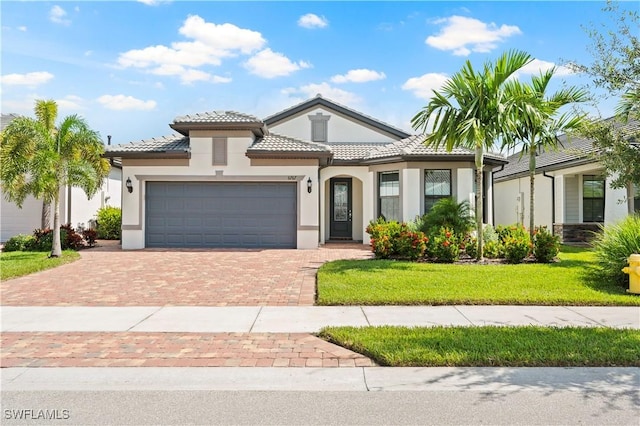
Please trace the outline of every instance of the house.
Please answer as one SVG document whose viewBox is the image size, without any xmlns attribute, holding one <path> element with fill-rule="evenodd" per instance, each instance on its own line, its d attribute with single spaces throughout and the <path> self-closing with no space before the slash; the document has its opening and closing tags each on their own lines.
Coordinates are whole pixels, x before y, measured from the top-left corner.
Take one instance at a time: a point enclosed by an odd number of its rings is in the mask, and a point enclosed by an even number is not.
<svg viewBox="0 0 640 426">
<path fill-rule="evenodd" d="M 101 189 L 96 195 L 89 199 L 81 188 L 67 187 L 60 192 L 60 217 L 63 224 L 69 223 L 75 227 L 81 226 L 88 227 L 90 220 L 94 219 L 98 209 L 107 205 L 121 207 L 121 169 L 117 164 L 113 164 L 110 172 Z M 6 200 L 3 192 L 0 208 L 0 242 L 4 242 L 13 236 L 20 234 L 30 234 L 41 227 L 43 201 L 28 195 L 20 209 L 15 203 Z M 1 131 L 18 115 L 14 114 L 1 114 Z M 53 226 L 53 215 L 50 215 L 50 227 Z"/>
<path fill-rule="evenodd" d="M 595 151 L 592 141 L 583 138 L 560 135 L 560 149 L 543 151 L 536 157 L 535 194 L 535 223 L 551 229 L 566 242 L 581 242 L 586 240 L 603 224 L 613 223 L 636 211 L 640 211 L 640 189 L 632 186 L 616 190 L 610 186 L 610 179 L 604 178 L 604 168 L 593 155 Z M 495 222 L 502 225 L 517 223 L 529 224 L 529 206 L 530 188 L 528 156 L 517 153 L 508 157 L 509 163 L 496 169 L 494 174 L 495 184 L 495 203 L 496 209 Z M 621 127 L 622 132 L 637 133 L 640 129 L 640 122 L 631 120 Z"/>
<path fill-rule="evenodd" d="M 438 151 L 423 146 L 423 136 L 414 135 L 318 95 L 313 98 L 263 119 L 251 115 L 228 111 L 214 111 L 177 117 L 170 125 L 176 134 L 108 148 L 105 155 L 121 162 L 126 188 L 123 192 L 122 248 L 163 247 L 297 248 L 310 249 L 329 241 L 354 241 L 368 244 L 369 238 L 365 231 L 369 221 L 382 215 L 388 219 L 411 220 L 427 211 L 441 197 L 454 196 L 460 201 L 474 199 L 474 153 L 466 150 Z M 491 169 L 507 163 L 503 156 L 489 153 L 486 157 L 485 182 L 486 196 L 485 221 L 492 222 L 492 188 Z"/>
</svg>

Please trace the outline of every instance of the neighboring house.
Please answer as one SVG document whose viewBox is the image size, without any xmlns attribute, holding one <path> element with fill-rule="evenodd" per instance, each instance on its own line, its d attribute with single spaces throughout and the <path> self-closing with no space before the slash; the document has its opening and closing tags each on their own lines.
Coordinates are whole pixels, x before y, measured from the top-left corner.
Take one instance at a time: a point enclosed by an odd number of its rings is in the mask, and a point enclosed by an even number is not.
<svg viewBox="0 0 640 426">
<path fill-rule="evenodd" d="M 121 170 L 118 164 L 113 164 L 111 170 L 100 191 L 93 197 L 89 199 L 81 188 L 64 188 L 60 194 L 60 216 L 62 225 L 69 223 L 75 227 L 81 226 L 89 227 L 89 221 L 94 219 L 98 209 L 107 205 L 121 207 Z M 41 228 L 42 207 L 43 201 L 28 195 L 21 208 L 5 199 L 4 193 L 1 193 L 0 218 L 0 242 L 4 242 L 13 236 L 20 234 L 31 234 L 36 229 Z M 1 131 L 18 115 L 14 114 L 2 114 Z M 53 215 L 49 215 L 51 222 L 49 226 L 53 226 Z"/>
<path fill-rule="evenodd" d="M 365 230 L 369 221 L 383 215 L 388 219 L 411 220 L 427 211 L 438 199 L 448 196 L 474 201 L 474 153 L 459 149 L 450 153 L 426 148 L 423 139 L 317 95 L 313 98 L 262 120 L 250 115 L 228 111 L 215 111 L 178 117 L 169 126 L 179 134 L 129 144 L 108 146 L 106 156 L 121 162 L 124 182 L 123 203 L 122 247 L 129 250 L 151 247 L 316 248 L 327 241 L 340 240 L 370 242 Z M 485 221 L 492 222 L 492 168 L 507 162 L 501 155 L 487 154 L 486 159 L 485 200 Z"/>
<path fill-rule="evenodd" d="M 615 222 L 635 211 L 640 211 L 640 190 L 636 187 L 613 189 L 610 185 L 610 179 L 604 178 L 604 169 L 593 156 L 595 151 L 592 141 L 582 138 L 563 135 L 560 138 L 561 145 L 558 150 L 547 150 L 539 154 L 536 159 L 535 192 L 535 223 L 553 230 L 556 235 L 560 235 L 565 242 L 577 242 L 587 240 L 601 225 Z M 508 157 L 509 164 L 494 170 L 495 188 L 496 224 L 505 224 L 521 223 L 528 227 L 529 221 L 529 200 L 530 188 L 528 156 L 518 153 Z M 640 122 L 631 120 L 620 129 L 625 132 L 637 132 L 640 128 Z"/>
</svg>

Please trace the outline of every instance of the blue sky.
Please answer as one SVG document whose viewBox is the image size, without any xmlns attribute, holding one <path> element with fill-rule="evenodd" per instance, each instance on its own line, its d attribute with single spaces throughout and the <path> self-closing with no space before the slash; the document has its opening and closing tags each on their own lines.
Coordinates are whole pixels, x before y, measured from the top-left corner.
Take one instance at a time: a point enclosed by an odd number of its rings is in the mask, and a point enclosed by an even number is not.
<svg viewBox="0 0 640 426">
<path fill-rule="evenodd" d="M 265 117 L 319 94 L 410 132 L 410 119 L 428 100 L 429 94 L 468 60 L 478 67 L 509 49 L 523 49 L 537 59 L 518 78 L 529 80 L 530 74 L 563 61 L 592 62 L 586 47 L 591 43 L 583 27 L 611 19 L 601 10 L 605 3 L 597 1 L 579 2 L 456 2 L 200 2 L 147 0 L 143 1 L 76 2 L 4 1 L 0 3 L 2 29 L 1 112 L 32 115 L 34 99 L 55 99 L 59 105 L 59 117 L 79 113 L 105 139 L 112 134 L 114 145 L 173 133 L 168 126 L 175 116 L 214 110 L 233 110 Z M 590 80 L 560 66 L 552 90 L 563 84 L 582 85 Z M 615 98 L 601 103 L 600 112 L 606 117 L 613 113 Z M 623 8 L 638 8 L 638 2 L 625 2 Z"/>
</svg>

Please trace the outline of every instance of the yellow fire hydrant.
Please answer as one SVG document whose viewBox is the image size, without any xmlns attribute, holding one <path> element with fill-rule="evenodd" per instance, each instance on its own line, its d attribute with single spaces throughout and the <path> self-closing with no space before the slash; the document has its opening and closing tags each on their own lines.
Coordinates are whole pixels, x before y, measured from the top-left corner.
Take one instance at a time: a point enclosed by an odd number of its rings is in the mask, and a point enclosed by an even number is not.
<svg viewBox="0 0 640 426">
<path fill-rule="evenodd" d="M 640 254 L 631 254 L 628 260 L 629 266 L 622 269 L 622 272 L 629 275 L 629 289 L 626 291 L 633 294 L 640 294 Z"/>
</svg>

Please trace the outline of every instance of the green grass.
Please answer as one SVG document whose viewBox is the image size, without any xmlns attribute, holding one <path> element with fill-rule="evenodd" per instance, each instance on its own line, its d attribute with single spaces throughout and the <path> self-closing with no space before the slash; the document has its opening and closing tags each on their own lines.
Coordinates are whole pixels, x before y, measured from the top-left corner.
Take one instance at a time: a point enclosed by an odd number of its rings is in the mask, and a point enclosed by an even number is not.
<svg viewBox="0 0 640 426">
<path fill-rule="evenodd" d="M 640 330 L 603 328 L 581 328 L 577 327 L 557 328 L 532 326 L 516 327 L 451 327 L 413 328 L 385 326 L 381 327 L 327 327 L 318 334 L 321 338 L 367 356 L 380 365 L 401 367 L 414 366 L 428 367 L 435 366 L 569 367 L 588 366 L 594 367 L 615 366 L 640 366 Z"/>
<path fill-rule="evenodd" d="M 65 250 L 60 258 L 48 258 L 49 252 L 6 252 L 0 253 L 0 279 L 4 280 L 30 274 L 36 272 L 56 267 L 63 264 L 73 262 L 81 257 L 76 251 Z"/>
<path fill-rule="evenodd" d="M 594 253 L 588 249 L 565 246 L 559 256 L 560 262 L 549 264 L 521 264 L 517 265 L 499 264 L 480 265 L 476 264 L 446 264 L 416 263 L 388 260 L 341 260 L 324 264 L 318 271 L 318 305 L 421 305 L 482 304 L 549 305 L 627 305 L 640 306 L 640 297 L 626 293 L 624 288 L 611 282 L 597 281 L 589 271 L 594 265 Z"/>
</svg>

